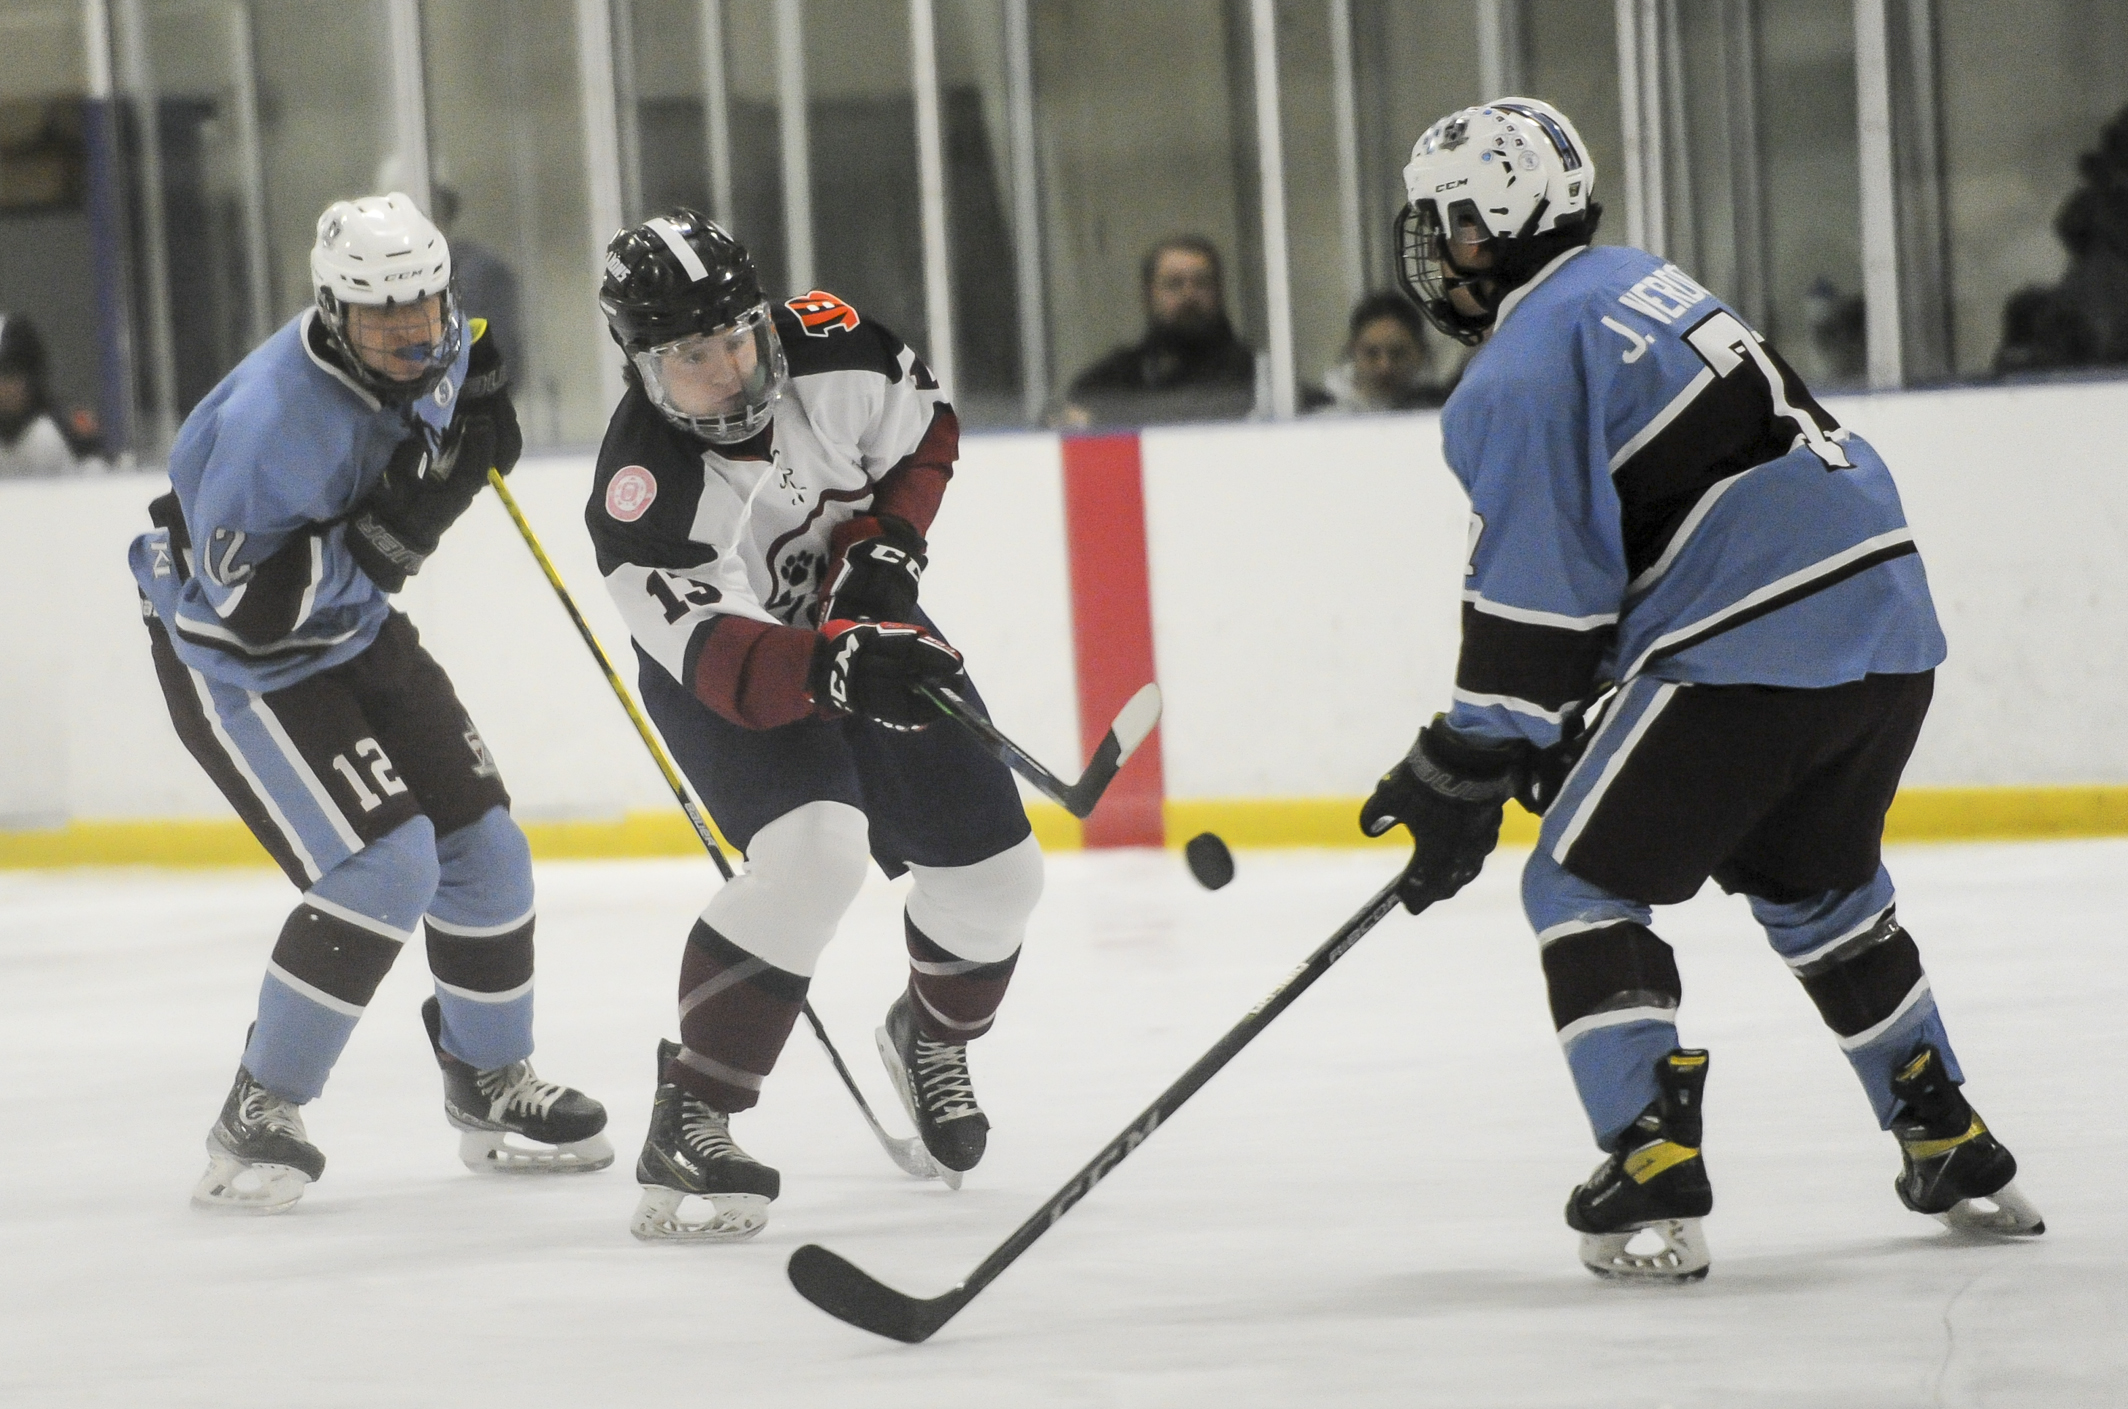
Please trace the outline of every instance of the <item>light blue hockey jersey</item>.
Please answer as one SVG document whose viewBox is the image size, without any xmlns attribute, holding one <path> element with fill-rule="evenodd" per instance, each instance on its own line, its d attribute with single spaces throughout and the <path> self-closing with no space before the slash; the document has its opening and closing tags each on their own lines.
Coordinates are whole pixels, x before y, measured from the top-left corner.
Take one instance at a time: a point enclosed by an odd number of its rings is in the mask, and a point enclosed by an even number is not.
<svg viewBox="0 0 2128 1409">
<path fill-rule="evenodd" d="M 1473 514 L 1452 727 L 1486 737 L 1556 743 L 1565 717 L 1608 682 L 1643 676 L 1686 682 L 1822 688 L 1874 674 L 1930 670 L 1946 655 L 1921 561 L 1889 471 L 1871 446 L 1835 422 L 1764 338 L 1675 266 L 1633 248 L 1595 247 L 1569 252 L 1503 303 L 1494 333 L 1473 359 L 1442 414 L 1445 458 L 1470 496 Z"/>
<path fill-rule="evenodd" d="M 386 594 L 355 564 L 341 522 L 376 483 L 394 450 L 412 434 L 423 435 L 433 449 L 452 415 L 473 337 L 438 387 L 405 407 L 386 407 L 331 360 L 313 308 L 288 323 L 244 359 L 190 412 L 173 446 L 169 470 L 191 543 L 183 564 L 161 528 L 134 539 L 128 561 L 149 606 L 169 629 L 180 660 L 212 679 L 259 693 L 281 688 L 359 655 L 373 640 L 389 612 Z"/>
</svg>

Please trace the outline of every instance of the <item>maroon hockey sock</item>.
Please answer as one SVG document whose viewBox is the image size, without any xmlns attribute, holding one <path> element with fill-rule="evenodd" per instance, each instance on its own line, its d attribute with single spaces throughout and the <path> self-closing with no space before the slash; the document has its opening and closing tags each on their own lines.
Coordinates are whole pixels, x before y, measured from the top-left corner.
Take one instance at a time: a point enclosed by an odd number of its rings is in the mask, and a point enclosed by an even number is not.
<svg viewBox="0 0 2128 1409">
<path fill-rule="evenodd" d="M 740 948 L 699 920 L 688 938 L 678 987 L 682 1050 L 668 1065 L 664 1077 L 718 1110 L 730 1113 L 752 1108 L 759 1099 L 761 1086 L 789 1035 L 809 988 L 809 979 L 778 968 Z"/>
<path fill-rule="evenodd" d="M 929 1040 L 960 1045 L 989 1030 L 1009 984 L 1018 959 L 1018 951 L 1000 961 L 988 964 L 955 956 L 925 935 L 904 913 L 911 972 L 909 990 L 920 1029 Z"/>
</svg>

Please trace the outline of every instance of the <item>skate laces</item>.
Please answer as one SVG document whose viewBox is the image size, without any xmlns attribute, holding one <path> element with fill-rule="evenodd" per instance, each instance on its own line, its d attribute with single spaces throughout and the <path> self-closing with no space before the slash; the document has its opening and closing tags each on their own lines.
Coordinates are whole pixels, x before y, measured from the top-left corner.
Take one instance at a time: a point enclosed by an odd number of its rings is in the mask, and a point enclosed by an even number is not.
<svg viewBox="0 0 2128 1409">
<path fill-rule="evenodd" d="M 544 1118 L 568 1088 L 538 1078 L 528 1062 L 517 1062 L 501 1068 L 476 1073 L 476 1084 L 482 1095 L 491 1102 L 491 1111 L 507 1112 L 520 1111 Z"/>
<path fill-rule="evenodd" d="M 240 1102 L 240 1117 L 244 1124 L 266 1129 L 307 1143 L 307 1134 L 302 1124 L 299 1107 L 254 1081 L 249 1084 Z"/>
<path fill-rule="evenodd" d="M 680 1123 L 682 1138 L 692 1148 L 701 1153 L 706 1160 L 714 1160 L 728 1156 L 747 1158 L 730 1135 L 727 1116 L 695 1098 L 684 1098 Z"/>
<path fill-rule="evenodd" d="M 915 1042 L 917 1079 L 923 1103 L 940 1122 L 979 1114 L 969 1073 L 965 1046 L 933 1042 L 919 1036 Z"/>
</svg>

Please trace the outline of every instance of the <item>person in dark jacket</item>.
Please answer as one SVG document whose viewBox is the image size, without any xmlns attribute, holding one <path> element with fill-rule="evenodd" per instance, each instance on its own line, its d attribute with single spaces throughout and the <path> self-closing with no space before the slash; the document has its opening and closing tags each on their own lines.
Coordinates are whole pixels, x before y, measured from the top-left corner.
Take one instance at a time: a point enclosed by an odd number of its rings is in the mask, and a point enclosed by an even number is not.
<svg viewBox="0 0 2128 1409">
<path fill-rule="evenodd" d="M 1256 353 L 1238 337 L 1225 311 L 1221 260 L 1215 247 L 1201 235 L 1176 235 L 1160 241 L 1144 256 L 1140 280 L 1148 327 L 1140 342 L 1117 348 L 1081 372 L 1072 382 L 1059 422 L 1067 426 L 1229 419 L 1249 414 L 1257 403 Z"/>
</svg>

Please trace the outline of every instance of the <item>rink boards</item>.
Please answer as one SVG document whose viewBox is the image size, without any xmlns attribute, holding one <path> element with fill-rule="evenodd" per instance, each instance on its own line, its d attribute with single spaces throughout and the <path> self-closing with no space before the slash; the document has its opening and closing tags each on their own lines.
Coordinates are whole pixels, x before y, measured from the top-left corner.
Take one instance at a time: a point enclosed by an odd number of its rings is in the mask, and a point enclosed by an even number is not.
<svg viewBox="0 0 2128 1409">
<path fill-rule="evenodd" d="M 925 603 L 966 655 L 998 721 L 1036 754 L 1069 771 L 1081 757 L 1081 692 L 1107 660 L 1151 657 L 1168 703 L 1157 751 L 1169 840 L 1211 827 L 1243 845 L 1352 843 L 1351 804 L 1447 695 L 1455 658 L 1467 506 L 1440 458 L 1437 418 L 1420 415 L 1148 430 L 1138 440 L 1148 641 L 1134 639 L 1128 613 L 1090 614 L 1082 577 L 1108 578 L 1117 536 L 1066 515 L 1072 449 L 1053 433 L 970 435 L 935 531 Z M 1834 400 L 1834 414 L 1872 440 L 1895 468 L 1952 650 L 1892 828 L 1899 837 L 2128 832 L 2128 734 L 2110 727 L 2128 679 L 2128 499 L 2119 429 L 2128 423 L 2128 383 L 1889 394 Z M 161 480 L 147 475 L 0 486 L 0 651 L 0 865 L 137 860 L 212 863 L 257 855 L 168 728 L 150 668 L 124 552 Z M 692 837 L 498 504 L 482 501 L 401 599 L 478 720 L 543 855 L 680 854 Z M 520 501 L 602 639 L 632 678 L 625 635 L 596 574 L 581 518 L 589 456 L 528 458 L 512 480 Z M 1046 845 L 1076 845 L 1077 824 L 1036 804 Z"/>
</svg>

